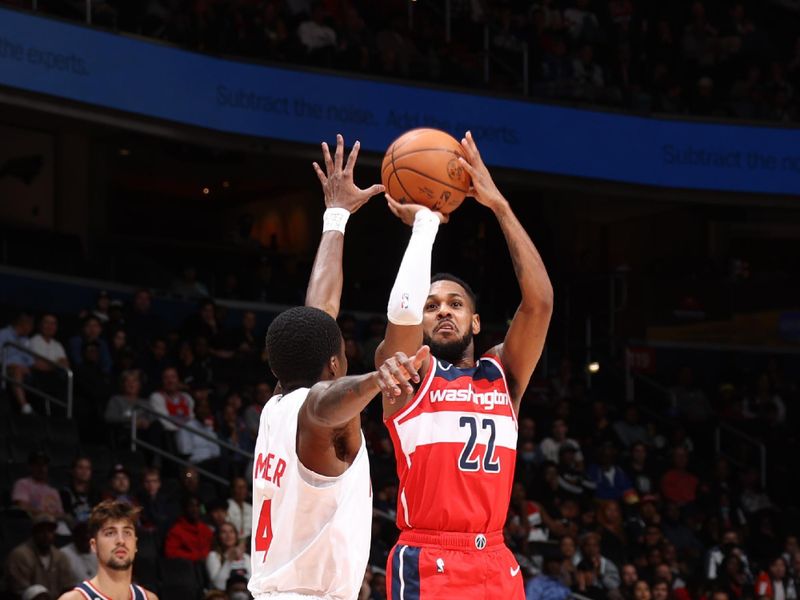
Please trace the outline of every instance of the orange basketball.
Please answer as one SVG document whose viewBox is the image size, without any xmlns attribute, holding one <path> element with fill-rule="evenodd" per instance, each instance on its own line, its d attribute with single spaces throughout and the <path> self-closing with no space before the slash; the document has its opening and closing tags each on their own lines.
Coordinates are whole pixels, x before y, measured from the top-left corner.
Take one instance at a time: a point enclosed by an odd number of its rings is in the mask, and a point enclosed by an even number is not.
<svg viewBox="0 0 800 600">
<path fill-rule="evenodd" d="M 423 205 L 445 214 L 452 212 L 462 203 L 470 185 L 470 177 L 458 160 L 464 153 L 461 144 L 454 138 L 443 131 L 427 128 L 421 128 L 406 132 L 390 145 L 385 155 L 381 168 L 382 182 L 390 196 L 401 203 L 414 203 Z"/>
</svg>

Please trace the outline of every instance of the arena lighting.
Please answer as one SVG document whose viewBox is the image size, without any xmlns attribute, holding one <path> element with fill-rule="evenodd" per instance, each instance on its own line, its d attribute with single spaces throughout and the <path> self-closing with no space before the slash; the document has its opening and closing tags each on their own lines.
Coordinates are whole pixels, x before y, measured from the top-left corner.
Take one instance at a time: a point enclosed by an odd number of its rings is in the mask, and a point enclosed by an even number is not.
<svg viewBox="0 0 800 600">
<path fill-rule="evenodd" d="M 222 187 L 226 189 L 230 187 L 230 182 L 226 180 L 222 182 Z"/>
<path fill-rule="evenodd" d="M 210 194 L 210 190 L 208 187 L 204 187 L 202 190 L 202 192 L 205 196 L 206 195 Z"/>
<path fill-rule="evenodd" d="M 131 153 L 129 149 L 125 148 L 119 148 L 119 150 L 118 152 L 120 156 L 124 156 L 125 157 L 130 155 Z"/>
<path fill-rule="evenodd" d="M 593 361 L 595 362 L 591 362 L 587 365 L 587 369 L 589 373 L 594 374 L 598 373 L 600 370 L 600 366 L 599 362 Z"/>
</svg>

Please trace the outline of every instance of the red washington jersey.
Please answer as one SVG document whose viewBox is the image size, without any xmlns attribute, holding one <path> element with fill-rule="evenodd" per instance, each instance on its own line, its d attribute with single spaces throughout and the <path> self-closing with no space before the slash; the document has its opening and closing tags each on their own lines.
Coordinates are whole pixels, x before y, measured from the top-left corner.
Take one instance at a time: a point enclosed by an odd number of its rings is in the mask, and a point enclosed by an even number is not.
<svg viewBox="0 0 800 600">
<path fill-rule="evenodd" d="M 486 353 L 470 368 L 460 368 L 431 356 L 429 369 L 417 392 L 407 405 L 385 421 L 393 442 L 399 480 L 397 526 L 402 529 L 479 533 L 502 531 L 508 510 L 516 461 L 517 423 L 503 368 L 498 357 Z"/>
</svg>

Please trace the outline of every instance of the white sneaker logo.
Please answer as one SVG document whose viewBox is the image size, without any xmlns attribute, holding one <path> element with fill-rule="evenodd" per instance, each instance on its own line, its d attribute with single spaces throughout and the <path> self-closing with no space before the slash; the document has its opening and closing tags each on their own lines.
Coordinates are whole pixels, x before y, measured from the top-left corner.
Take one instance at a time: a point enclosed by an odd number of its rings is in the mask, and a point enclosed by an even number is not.
<svg viewBox="0 0 800 600">
<path fill-rule="evenodd" d="M 519 564 L 516 568 L 511 568 L 510 566 L 509 570 L 511 577 L 515 577 L 520 571 L 521 566 L 520 568 Z"/>
</svg>

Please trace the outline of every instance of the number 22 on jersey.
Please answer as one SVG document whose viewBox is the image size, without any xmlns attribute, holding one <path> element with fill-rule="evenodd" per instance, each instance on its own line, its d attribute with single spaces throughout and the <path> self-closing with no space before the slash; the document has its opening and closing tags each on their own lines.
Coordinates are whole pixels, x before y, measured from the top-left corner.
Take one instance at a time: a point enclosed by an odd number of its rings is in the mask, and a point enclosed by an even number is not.
<svg viewBox="0 0 800 600">
<path fill-rule="evenodd" d="M 459 423 L 460 428 L 469 428 L 469 437 L 463 448 L 459 458 L 459 468 L 463 471 L 478 471 L 482 468 L 485 473 L 496 473 L 500 471 L 500 460 L 494 456 L 495 452 L 496 426 L 495 421 L 491 418 L 484 418 L 468 415 L 460 416 Z M 489 438 L 483 460 L 479 454 L 472 459 L 480 429 L 489 431 Z"/>
</svg>

